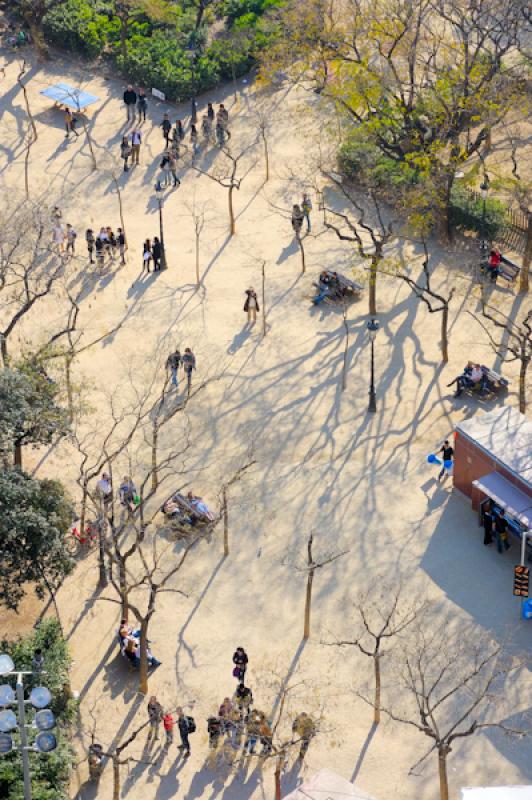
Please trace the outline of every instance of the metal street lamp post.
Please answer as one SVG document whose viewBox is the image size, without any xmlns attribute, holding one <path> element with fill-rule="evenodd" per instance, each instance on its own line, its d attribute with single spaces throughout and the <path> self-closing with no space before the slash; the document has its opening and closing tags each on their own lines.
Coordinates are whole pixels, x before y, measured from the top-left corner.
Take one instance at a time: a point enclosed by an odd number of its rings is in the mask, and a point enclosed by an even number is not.
<svg viewBox="0 0 532 800">
<path fill-rule="evenodd" d="M 369 395 L 369 399 L 368 412 L 376 413 L 376 396 L 375 387 L 374 364 L 374 343 L 377 332 L 379 328 L 379 323 L 377 319 L 372 319 L 367 322 L 367 328 L 371 344 L 371 377 Z"/>
<path fill-rule="evenodd" d="M 167 269 L 167 264 L 164 240 L 163 217 L 163 189 L 159 181 L 155 188 L 159 214 L 160 237 L 161 251 L 161 260 L 160 262 L 161 270 Z"/>
<path fill-rule="evenodd" d="M 30 751 L 45 753 L 52 752 L 57 746 L 56 736 L 48 731 L 55 727 L 55 718 L 50 709 L 46 708 L 51 701 L 51 693 L 47 688 L 40 686 L 32 689 L 28 700 L 25 699 L 24 686 L 24 675 L 33 675 L 32 672 L 16 670 L 10 655 L 0 655 L 0 676 L 16 676 L 16 693 L 8 683 L 0 686 L 0 721 L 0 755 L 6 754 L 17 748 L 21 753 L 23 769 L 24 789 L 24 800 L 32 800 L 31 777 L 29 755 Z M 25 707 L 27 703 L 31 704 L 37 711 L 32 725 L 27 724 Z M 28 730 L 31 726 L 39 731 L 32 745 L 28 745 Z M 15 744 L 10 733 L 17 729 L 20 737 L 20 745 Z M 16 714 L 7 707 L 17 704 L 18 720 Z"/>
</svg>

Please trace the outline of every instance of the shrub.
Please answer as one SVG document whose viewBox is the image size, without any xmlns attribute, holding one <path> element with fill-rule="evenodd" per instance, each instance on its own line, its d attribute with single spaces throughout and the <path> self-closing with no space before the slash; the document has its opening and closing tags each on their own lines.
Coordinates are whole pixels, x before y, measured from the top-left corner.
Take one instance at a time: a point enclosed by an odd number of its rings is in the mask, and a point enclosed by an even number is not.
<svg viewBox="0 0 532 800">
<path fill-rule="evenodd" d="M 454 227 L 477 233 L 488 239 L 494 239 L 505 224 L 506 208 L 504 204 L 495 198 L 487 198 L 485 206 L 485 218 L 484 214 L 484 203 L 481 197 L 464 187 L 454 185 L 451 197 L 450 220 Z"/>
<path fill-rule="evenodd" d="M 51 708 L 55 715 L 58 723 L 55 733 L 58 739 L 58 748 L 50 754 L 42 755 L 30 751 L 33 800 L 67 800 L 69 778 L 73 763 L 73 754 L 68 738 L 68 726 L 73 721 L 76 710 L 76 703 L 71 699 L 68 684 L 68 672 L 70 661 L 67 644 L 61 633 L 57 620 L 49 619 L 42 622 L 31 635 L 12 642 L 4 641 L 0 645 L 1 651 L 10 655 L 18 669 L 31 670 L 32 657 L 36 648 L 40 648 L 44 654 L 46 675 L 42 681 L 50 690 L 52 694 Z M 15 751 L 0 758 L 0 797 L 10 800 L 23 800 L 24 795 L 22 767 L 20 754 Z M 32 685 L 31 680 L 26 683 L 30 689 Z M 29 728 L 29 736 L 33 736 Z M 27 712 L 28 719 L 31 712 Z"/>
<path fill-rule="evenodd" d="M 382 189 L 384 193 L 394 194 L 398 191 L 406 190 L 418 183 L 418 177 L 415 169 L 405 162 L 401 163 L 385 156 L 382 151 L 369 141 L 361 139 L 357 134 L 349 136 L 340 149 L 338 155 L 338 163 L 340 171 L 349 179 L 361 183 L 370 183 L 377 188 Z"/>
</svg>

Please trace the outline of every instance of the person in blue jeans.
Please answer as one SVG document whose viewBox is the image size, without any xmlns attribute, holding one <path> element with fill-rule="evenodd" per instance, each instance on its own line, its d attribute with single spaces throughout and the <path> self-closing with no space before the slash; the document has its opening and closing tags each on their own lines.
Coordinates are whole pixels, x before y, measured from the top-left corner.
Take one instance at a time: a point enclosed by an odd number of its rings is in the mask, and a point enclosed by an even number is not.
<svg viewBox="0 0 532 800">
<path fill-rule="evenodd" d="M 178 749 L 184 751 L 184 757 L 187 758 L 190 756 L 190 745 L 189 738 L 190 728 L 189 719 L 184 714 L 182 708 L 177 708 L 178 722 L 178 727 L 181 740 L 181 744 Z"/>
<path fill-rule="evenodd" d="M 443 461 L 443 465 L 438 476 L 438 481 L 440 481 L 444 476 L 452 467 L 454 451 L 450 444 L 446 439 L 443 445 L 439 452 L 442 453 Z"/>
<path fill-rule="evenodd" d="M 507 551 L 510 547 L 508 539 L 508 524 L 501 509 L 494 517 L 494 525 L 497 548 L 498 552 L 502 554 L 503 548 Z"/>
<path fill-rule="evenodd" d="M 166 363 L 166 367 L 171 373 L 171 381 L 172 385 L 178 388 L 178 370 L 181 363 L 182 359 L 179 349 L 175 349 L 177 350 L 169 356 Z"/>
</svg>

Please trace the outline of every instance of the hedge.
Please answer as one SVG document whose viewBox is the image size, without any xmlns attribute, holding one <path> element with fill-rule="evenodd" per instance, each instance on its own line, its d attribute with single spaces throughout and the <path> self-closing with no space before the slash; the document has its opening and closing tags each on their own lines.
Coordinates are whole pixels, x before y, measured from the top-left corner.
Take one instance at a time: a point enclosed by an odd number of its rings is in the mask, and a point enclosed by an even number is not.
<svg viewBox="0 0 532 800">
<path fill-rule="evenodd" d="M 484 216 L 484 203 L 481 197 L 464 187 L 454 185 L 451 196 L 450 221 L 453 227 L 475 232 L 489 240 L 496 239 L 498 232 L 504 227 L 506 215 L 506 206 L 500 201 L 494 198 L 486 198 Z"/>
<path fill-rule="evenodd" d="M 70 663 L 67 643 L 62 635 L 57 619 L 49 619 L 42 622 L 32 634 L 14 641 L 1 641 L 0 652 L 9 654 L 13 660 L 16 668 L 23 670 L 31 670 L 31 662 L 36 648 L 40 648 L 44 656 L 44 669 L 46 673 L 39 682 L 47 686 L 52 694 L 51 708 L 56 717 L 58 724 L 55 731 L 58 741 L 58 748 L 50 754 L 41 754 L 30 752 L 30 761 L 32 780 L 32 800 L 67 800 L 70 775 L 73 764 L 73 754 L 68 735 L 68 726 L 73 721 L 76 710 L 76 703 L 71 699 L 68 684 L 68 671 Z M 6 800 L 24 800 L 23 777 L 20 753 L 14 751 L 7 755 L 0 756 L 0 796 Z M 25 686 L 29 689 L 38 683 L 34 679 L 26 680 L 30 676 L 25 676 Z"/>
</svg>

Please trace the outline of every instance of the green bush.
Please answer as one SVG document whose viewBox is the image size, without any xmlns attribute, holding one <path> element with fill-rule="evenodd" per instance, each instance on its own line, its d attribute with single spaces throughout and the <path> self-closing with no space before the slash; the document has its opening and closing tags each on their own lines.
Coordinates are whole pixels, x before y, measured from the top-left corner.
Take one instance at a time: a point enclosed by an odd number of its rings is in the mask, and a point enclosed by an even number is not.
<svg viewBox="0 0 532 800">
<path fill-rule="evenodd" d="M 484 203 L 481 197 L 461 186 L 454 185 L 451 196 L 450 220 L 453 227 L 475 232 L 488 239 L 495 239 L 498 233 L 505 224 L 506 208 L 502 202 L 494 198 L 486 200 L 484 217 Z"/>
<path fill-rule="evenodd" d="M 70 661 L 67 644 L 61 633 L 57 619 L 48 619 L 43 621 L 31 635 L 14 641 L 4 641 L 0 644 L 1 652 L 10 654 L 17 668 L 23 670 L 31 670 L 32 657 L 36 648 L 41 648 L 45 657 L 44 668 L 47 674 L 42 676 L 41 682 L 49 688 L 52 693 L 52 708 L 58 723 L 55 733 L 58 739 L 58 748 L 50 754 L 41 754 L 30 752 L 30 761 L 32 777 L 32 792 L 33 800 L 67 800 L 69 778 L 73 763 L 73 755 L 68 736 L 68 727 L 74 718 L 76 711 L 76 704 L 70 697 L 68 686 L 68 672 Z M 6 800 L 24 800 L 22 767 L 20 755 L 17 751 L 0 757 L 0 797 Z M 32 685 L 31 680 L 26 682 L 29 689 Z"/>
<path fill-rule="evenodd" d="M 370 184 L 386 192 L 394 193 L 411 188 L 419 181 L 416 171 L 406 162 L 401 163 L 385 156 L 380 149 L 369 141 L 361 139 L 357 132 L 349 137 L 340 148 L 338 155 L 338 163 L 339 169 L 348 179 L 365 184 Z"/>
</svg>

